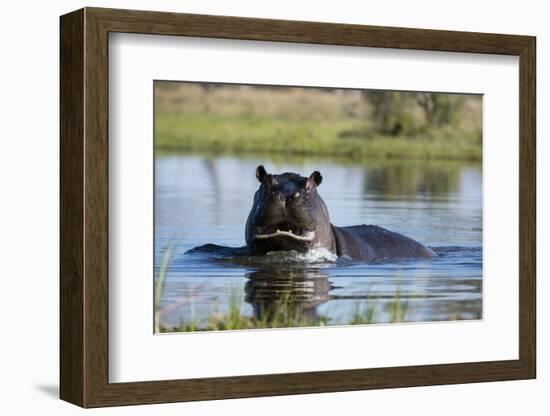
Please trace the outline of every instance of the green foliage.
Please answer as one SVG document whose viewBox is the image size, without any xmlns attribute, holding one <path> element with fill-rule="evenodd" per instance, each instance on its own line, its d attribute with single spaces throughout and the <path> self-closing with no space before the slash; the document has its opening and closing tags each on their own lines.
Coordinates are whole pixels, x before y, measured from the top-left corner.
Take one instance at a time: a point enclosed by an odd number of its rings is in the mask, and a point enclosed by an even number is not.
<svg viewBox="0 0 550 416">
<path fill-rule="evenodd" d="M 354 314 L 350 322 L 351 325 L 362 324 L 370 324 L 375 323 L 375 317 L 376 311 L 375 304 L 371 302 L 366 301 L 364 302 L 356 302 Z"/>
<path fill-rule="evenodd" d="M 393 323 L 405 322 L 405 320 L 408 308 L 408 302 L 401 299 L 400 287 L 397 287 L 396 293 L 394 298 L 388 305 L 388 309 L 390 316 L 390 321 Z"/>
<path fill-rule="evenodd" d="M 444 159 L 481 160 L 481 98 L 477 96 L 425 93 L 409 93 L 389 91 L 355 91 L 304 89 L 249 88 L 234 86 L 200 88 L 192 84 L 169 84 L 156 89 L 155 145 L 158 150 L 177 150 L 189 152 L 207 152 L 215 154 L 266 154 L 328 156 L 360 160 L 376 158 L 387 159 Z"/>
<path fill-rule="evenodd" d="M 173 150 L 197 152 L 207 152 L 215 154 L 273 154 L 327 156 L 363 160 L 371 158 L 394 159 L 443 159 L 480 160 L 482 154 L 478 136 L 470 134 L 456 135 L 456 132 L 441 128 L 436 131 L 432 130 L 423 137 L 419 137 L 413 140 L 407 137 L 395 137 L 379 135 L 366 137 L 353 134 L 348 137 L 340 137 L 341 132 L 349 131 L 362 131 L 359 122 L 347 123 L 328 122 L 324 123 L 294 122 L 285 123 L 262 119 L 243 119 L 226 121 L 210 115 L 197 115 L 192 117 L 171 115 L 157 118 L 155 146 L 159 150 Z"/>
<path fill-rule="evenodd" d="M 252 329 L 281 328 L 325 326 L 330 324 L 330 318 L 321 315 L 313 319 L 309 317 L 291 301 L 283 299 L 268 311 L 264 311 L 262 319 L 242 314 L 242 299 L 234 293 L 230 297 L 227 314 L 222 314 L 214 312 L 200 320 L 191 314 L 187 320 L 182 320 L 178 326 L 173 327 L 161 324 L 157 332 L 185 332 Z M 383 316 L 378 312 L 375 300 L 368 296 L 364 299 L 356 303 L 354 314 L 350 320 L 348 325 L 363 325 L 381 323 L 398 323 L 407 321 L 408 303 L 402 300 L 398 288 L 395 297 L 386 304 L 389 320 L 384 320 Z"/>
<path fill-rule="evenodd" d="M 424 111 L 426 118 L 428 124 L 440 127 L 457 121 L 458 116 L 465 102 L 465 96 L 461 95 L 457 95 L 436 93 L 418 93 L 416 95 L 418 104 Z"/>
<path fill-rule="evenodd" d="M 463 111 L 466 103 L 466 95 L 440 93 L 412 92 L 408 93 L 392 91 L 384 91 L 366 90 L 361 92 L 364 100 L 370 104 L 373 123 L 373 130 L 383 135 L 396 136 L 414 136 L 424 134 L 433 134 L 438 129 L 445 126 L 452 126 L 460 132 L 464 132 L 458 127 L 458 122 L 461 117 L 470 118 L 468 114 Z M 471 123 L 477 123 L 476 119 L 471 119 Z M 481 126 L 471 126 L 476 129 Z"/>
<path fill-rule="evenodd" d="M 155 279 L 155 299 L 154 306 L 155 328 L 158 333 L 161 329 L 160 318 L 161 304 L 162 296 L 164 292 L 164 288 L 167 271 L 173 255 L 173 247 L 170 245 L 164 250 L 159 269 L 159 271 Z"/>
</svg>

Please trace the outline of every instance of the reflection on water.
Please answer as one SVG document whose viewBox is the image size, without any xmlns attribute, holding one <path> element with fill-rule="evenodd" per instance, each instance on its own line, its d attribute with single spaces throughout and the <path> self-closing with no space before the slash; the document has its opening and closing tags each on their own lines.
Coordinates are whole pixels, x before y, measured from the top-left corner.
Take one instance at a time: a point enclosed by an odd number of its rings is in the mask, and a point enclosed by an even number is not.
<svg viewBox="0 0 550 416">
<path fill-rule="evenodd" d="M 277 319 L 287 322 L 298 321 L 313 322 L 321 319 L 316 312 L 316 307 L 328 301 L 331 287 L 329 280 L 330 274 L 319 269 L 289 268 L 266 268 L 249 272 L 245 275 L 249 279 L 245 285 L 245 299 L 252 307 L 254 315 L 257 319 L 268 322 L 272 322 Z"/>
<path fill-rule="evenodd" d="M 388 196 L 397 195 L 406 196 L 410 198 L 415 198 L 426 195 L 438 195 L 445 196 L 459 191 L 460 181 L 461 166 L 454 163 L 449 164 L 439 163 L 433 164 L 389 163 L 384 164 L 384 165 L 365 170 L 364 193 L 374 192 L 379 192 L 381 196 Z"/>
<path fill-rule="evenodd" d="M 214 316 L 218 321 L 235 313 L 264 326 L 298 326 L 411 321 L 435 321 L 461 319 L 479 319 L 482 315 L 482 218 L 481 165 L 450 162 L 370 162 L 360 165 L 307 159 L 271 161 L 264 158 L 210 157 L 191 155 L 163 154 L 156 158 L 155 240 L 157 275 L 162 252 L 168 243 L 175 244 L 176 253 L 169 266 L 161 302 L 161 319 L 165 329 L 184 328 L 191 322 L 200 329 L 221 329 L 210 324 Z M 186 253 L 189 249 L 208 243 L 231 247 L 244 246 L 244 225 L 258 184 L 254 174 L 256 166 L 261 163 L 274 172 L 294 171 L 305 175 L 320 169 L 324 178 L 319 190 L 328 207 L 334 225 L 376 224 L 412 237 L 435 249 L 439 256 L 433 259 L 413 260 L 369 265 L 336 258 L 325 253 L 279 253 L 261 258 L 250 258 L 240 253 L 213 249 L 209 251 Z"/>
</svg>

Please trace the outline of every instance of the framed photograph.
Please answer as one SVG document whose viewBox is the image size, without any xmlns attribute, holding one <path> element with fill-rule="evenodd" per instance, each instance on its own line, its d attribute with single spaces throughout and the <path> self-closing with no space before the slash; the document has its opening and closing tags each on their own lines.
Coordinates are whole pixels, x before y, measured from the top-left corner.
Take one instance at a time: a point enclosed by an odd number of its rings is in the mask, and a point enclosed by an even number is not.
<svg viewBox="0 0 550 416">
<path fill-rule="evenodd" d="M 74 404 L 92 407 L 523 379 L 536 378 L 535 231 L 535 37 L 459 32 L 91 8 L 61 16 L 61 148 L 60 397 Z"/>
</svg>

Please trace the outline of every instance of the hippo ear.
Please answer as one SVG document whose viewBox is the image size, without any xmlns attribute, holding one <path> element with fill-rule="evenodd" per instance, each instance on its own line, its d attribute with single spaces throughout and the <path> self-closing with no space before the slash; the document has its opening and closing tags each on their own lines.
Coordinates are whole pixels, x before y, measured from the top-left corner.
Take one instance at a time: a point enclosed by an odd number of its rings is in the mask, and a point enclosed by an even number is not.
<svg viewBox="0 0 550 416">
<path fill-rule="evenodd" d="M 275 180 L 271 174 L 268 174 L 263 165 L 259 165 L 256 170 L 256 176 L 259 182 L 268 186 L 272 186 L 276 181 Z"/>
<path fill-rule="evenodd" d="M 268 174 L 263 165 L 259 165 L 256 170 L 256 178 L 257 178 L 259 182 L 263 183 L 267 177 L 268 175 Z"/>
<path fill-rule="evenodd" d="M 319 171 L 314 171 L 310 176 L 308 179 L 308 186 L 311 187 L 315 187 L 320 185 L 322 181 L 322 177 Z"/>
</svg>

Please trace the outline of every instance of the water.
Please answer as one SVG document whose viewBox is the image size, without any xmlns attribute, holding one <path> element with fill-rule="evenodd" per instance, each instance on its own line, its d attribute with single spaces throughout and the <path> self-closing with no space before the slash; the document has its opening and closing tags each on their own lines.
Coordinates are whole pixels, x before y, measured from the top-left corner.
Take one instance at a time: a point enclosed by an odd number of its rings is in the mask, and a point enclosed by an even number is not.
<svg viewBox="0 0 550 416">
<path fill-rule="evenodd" d="M 389 162 L 373 161 L 355 165 L 323 160 L 271 160 L 259 157 L 250 158 L 168 154 L 161 154 L 156 157 L 155 246 L 156 276 L 165 250 L 169 247 L 172 252 L 160 305 L 162 327 L 171 328 L 194 321 L 203 330 L 214 316 L 226 316 L 233 304 L 243 315 L 268 320 L 273 310 L 284 308 L 285 316 L 300 316 L 298 325 L 339 325 L 355 323 L 418 322 L 482 318 L 482 165 L 450 162 Z M 258 183 L 255 177 L 255 167 L 261 163 L 272 173 L 291 171 L 307 176 L 315 170 L 321 171 L 324 179 L 318 190 L 328 207 L 334 225 L 375 224 L 406 235 L 434 249 L 439 256 L 433 259 L 397 261 L 378 264 L 364 264 L 339 258 L 324 249 L 308 253 L 276 253 L 258 258 L 217 251 L 186 253 L 190 248 L 209 243 L 231 247 L 244 246 L 244 227 Z M 359 311 L 363 319 L 354 321 Z"/>
</svg>

